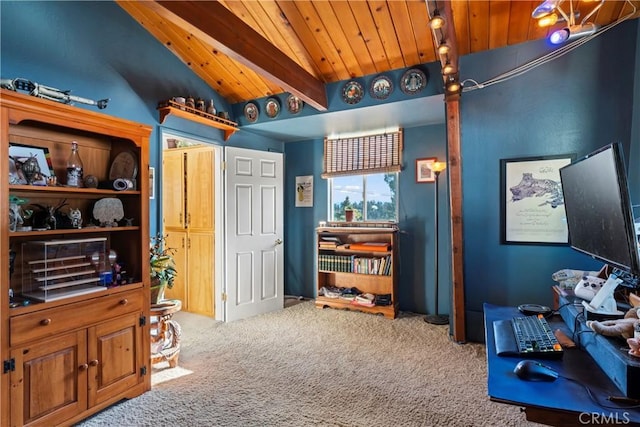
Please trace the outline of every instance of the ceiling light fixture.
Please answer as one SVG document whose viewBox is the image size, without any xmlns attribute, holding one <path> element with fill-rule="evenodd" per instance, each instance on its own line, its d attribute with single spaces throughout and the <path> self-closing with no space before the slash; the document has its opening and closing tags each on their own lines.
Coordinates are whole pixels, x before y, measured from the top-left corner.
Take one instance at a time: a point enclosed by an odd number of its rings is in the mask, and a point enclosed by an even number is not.
<svg viewBox="0 0 640 427">
<path fill-rule="evenodd" d="M 538 20 L 538 26 L 541 27 L 546 27 L 555 25 L 558 21 L 558 16 L 556 13 L 552 13 L 543 17 Z"/>
<path fill-rule="evenodd" d="M 429 24 L 432 30 L 436 30 L 441 28 L 444 27 L 445 23 L 445 19 L 440 15 L 437 9 L 434 12 L 434 17 L 430 20 Z"/>
<path fill-rule="evenodd" d="M 446 84 L 446 89 L 448 93 L 452 94 L 457 93 L 461 90 L 462 86 L 458 80 L 452 75 L 448 77 L 448 80 Z"/>
<path fill-rule="evenodd" d="M 543 3 L 536 7 L 532 13 L 532 17 L 535 19 L 539 19 L 546 16 L 550 14 L 558 7 L 562 0 L 545 0 Z"/>
<path fill-rule="evenodd" d="M 561 44 L 567 41 L 594 34 L 599 29 L 593 22 L 586 22 L 592 15 L 600 9 L 605 0 L 595 0 L 599 3 L 592 8 L 590 12 L 583 18 L 580 24 L 576 24 L 576 18 L 580 15 L 579 11 L 575 10 L 573 0 L 568 0 L 569 13 L 565 12 L 561 6 L 566 0 L 546 0 L 533 10 L 532 15 L 533 19 L 538 19 L 538 26 L 543 27 L 554 25 L 559 21 L 558 13 L 566 22 L 568 26 L 552 32 L 549 38 L 550 42 L 555 45 Z M 581 3 L 587 4 L 591 2 L 585 0 Z"/>
<path fill-rule="evenodd" d="M 442 56 L 449 54 L 450 50 L 450 47 L 445 40 L 442 40 L 439 45 L 438 48 L 438 54 Z"/>
<path fill-rule="evenodd" d="M 594 34 L 598 28 L 595 24 L 591 23 L 584 23 L 586 24 L 575 25 L 558 30 L 554 31 L 549 38 L 550 42 L 555 45 L 561 44 L 565 42 L 590 35 Z"/>
<path fill-rule="evenodd" d="M 447 61 L 445 65 L 442 68 L 442 73 L 445 75 L 449 75 L 455 73 L 456 71 L 455 67 L 449 62 Z"/>
</svg>

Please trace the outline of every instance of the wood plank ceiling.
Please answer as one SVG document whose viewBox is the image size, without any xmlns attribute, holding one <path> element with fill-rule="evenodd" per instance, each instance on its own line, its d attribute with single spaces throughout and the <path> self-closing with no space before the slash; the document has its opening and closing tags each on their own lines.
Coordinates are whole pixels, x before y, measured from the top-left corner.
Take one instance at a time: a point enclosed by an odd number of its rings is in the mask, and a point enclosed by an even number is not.
<svg viewBox="0 0 640 427">
<path fill-rule="evenodd" d="M 324 84 L 442 60 L 433 41 L 441 37 L 429 28 L 429 19 L 436 9 L 445 10 L 445 1 L 419 0 L 313 0 L 238 0 L 179 2 L 118 0 L 119 5 L 230 103 L 238 103 L 286 92 L 294 93 L 320 111 L 327 107 L 321 91 Z M 544 38 L 553 30 L 567 26 L 562 21 L 550 28 L 540 28 L 530 15 L 542 1 L 470 0 L 446 1 L 454 23 L 448 22 L 450 33 L 455 32 L 455 40 L 450 40 L 459 56 Z M 640 1 L 607 0 L 589 20 L 601 26 L 608 24 L 640 7 Z M 600 2 L 565 0 L 564 7 L 572 6 L 584 17 Z"/>
</svg>

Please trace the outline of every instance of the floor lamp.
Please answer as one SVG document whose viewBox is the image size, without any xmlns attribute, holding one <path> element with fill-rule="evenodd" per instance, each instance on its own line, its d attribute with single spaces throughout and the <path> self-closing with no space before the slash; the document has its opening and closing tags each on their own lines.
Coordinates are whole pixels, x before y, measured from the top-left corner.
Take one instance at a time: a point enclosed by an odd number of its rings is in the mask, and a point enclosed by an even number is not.
<svg viewBox="0 0 640 427">
<path fill-rule="evenodd" d="M 439 244 L 438 233 L 439 225 L 438 216 L 439 212 L 438 193 L 438 186 L 439 176 L 442 171 L 446 169 L 446 162 L 439 162 L 437 161 L 432 164 L 431 169 L 434 174 L 435 180 L 434 220 L 435 224 L 434 244 L 435 250 L 435 301 L 435 313 L 431 315 L 427 315 L 424 320 L 429 323 L 437 325 L 444 325 L 449 323 L 449 319 L 448 315 L 443 315 L 439 314 L 439 306 L 438 301 L 439 295 Z"/>
</svg>

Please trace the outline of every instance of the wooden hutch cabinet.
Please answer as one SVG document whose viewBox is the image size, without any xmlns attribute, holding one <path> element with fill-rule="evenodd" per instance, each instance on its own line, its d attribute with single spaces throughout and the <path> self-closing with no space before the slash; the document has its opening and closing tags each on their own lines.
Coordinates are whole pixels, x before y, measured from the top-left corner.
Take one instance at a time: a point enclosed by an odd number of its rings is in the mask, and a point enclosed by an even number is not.
<svg viewBox="0 0 640 427">
<path fill-rule="evenodd" d="M 3 369 L 0 378 L 0 426 L 45 426 L 74 423 L 124 398 L 132 398 L 150 389 L 149 193 L 148 154 L 150 127 L 104 114 L 2 89 L 0 93 L 0 148 L 5 160 L 0 163 L 1 212 L 0 221 L 0 354 Z M 17 145 L 45 156 L 46 167 L 40 168 L 43 175 L 55 175 L 57 182 L 24 183 L 15 166 L 15 159 L 6 160 Z M 72 142 L 76 142 L 84 168 L 84 178 L 92 174 L 99 186 L 66 187 L 67 160 L 71 152 Z M 82 218 L 81 227 L 66 221 L 36 222 L 36 213 L 60 207 L 54 218 L 70 219 L 69 210 L 80 211 Z M 9 210 L 20 202 L 23 212 L 36 212 L 18 227 L 10 219 Z M 106 206 L 121 207 L 122 215 L 115 211 L 112 220 L 99 223 L 96 209 Z M 114 168 L 121 168 L 128 173 L 129 185 L 121 190 L 114 189 Z"/>
</svg>

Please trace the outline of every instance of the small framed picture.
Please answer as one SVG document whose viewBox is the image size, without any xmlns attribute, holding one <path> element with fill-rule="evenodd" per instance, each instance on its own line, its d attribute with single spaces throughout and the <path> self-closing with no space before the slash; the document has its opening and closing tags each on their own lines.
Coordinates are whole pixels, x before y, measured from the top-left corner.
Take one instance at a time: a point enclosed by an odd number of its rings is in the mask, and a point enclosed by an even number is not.
<svg viewBox="0 0 640 427">
<path fill-rule="evenodd" d="M 10 143 L 9 148 L 9 179 L 11 184 L 28 184 L 42 186 L 46 186 L 48 178 L 56 177 L 53 169 L 49 150 L 45 147 L 39 147 L 14 143 Z M 24 168 L 24 162 L 33 157 L 36 159 L 39 171 L 34 175 L 28 176 Z"/>
<path fill-rule="evenodd" d="M 427 158 L 416 159 L 416 183 L 426 183 L 435 182 L 435 175 L 430 167 L 436 162 L 437 158 L 433 157 Z"/>
<path fill-rule="evenodd" d="M 149 196 L 150 200 L 155 198 L 155 168 L 153 167 L 149 167 Z"/>
</svg>

